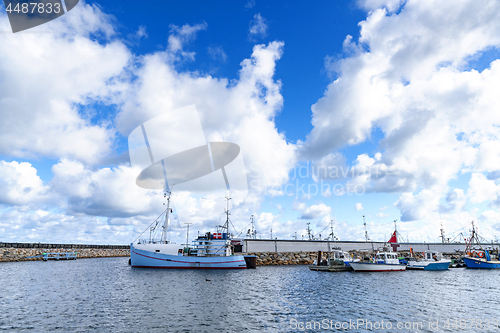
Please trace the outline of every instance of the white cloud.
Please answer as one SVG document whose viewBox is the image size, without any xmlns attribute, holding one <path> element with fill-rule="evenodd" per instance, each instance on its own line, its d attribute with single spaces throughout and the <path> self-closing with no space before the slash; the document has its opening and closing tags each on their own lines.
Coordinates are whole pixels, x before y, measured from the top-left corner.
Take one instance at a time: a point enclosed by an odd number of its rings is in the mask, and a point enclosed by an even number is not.
<svg viewBox="0 0 500 333">
<path fill-rule="evenodd" d="M 94 163 L 110 153 L 114 138 L 114 131 L 109 128 L 109 120 L 92 121 L 87 112 L 92 112 L 92 103 L 108 104 L 116 99 L 116 93 L 123 88 L 120 76 L 124 67 L 130 59 L 130 53 L 120 41 L 106 39 L 114 33 L 108 17 L 97 8 L 83 4 L 76 7 L 70 14 L 43 26 L 54 32 L 43 34 L 6 34 L 2 36 L 2 46 L 0 52 L 0 104 L 0 154 L 15 157 L 33 158 L 37 156 L 62 157 L 76 158 L 90 163 Z M 6 14 L 0 13 L 0 29 L 7 30 L 9 25 Z M 101 44 L 89 38 L 90 34 L 101 35 L 105 40 Z"/>
<path fill-rule="evenodd" d="M 45 201 L 49 199 L 48 189 L 43 183 L 37 174 L 37 171 L 30 163 L 26 162 L 19 163 L 15 161 L 11 162 L 0 161 L 0 204 L 8 205 L 21 206 L 37 204 Z"/>
<path fill-rule="evenodd" d="M 144 37 L 145 38 L 149 37 L 148 36 L 147 32 L 146 31 L 146 27 L 141 25 L 138 29 L 135 34 L 139 39 Z"/>
<path fill-rule="evenodd" d="M 500 80 L 500 61 L 493 61 L 485 71 L 463 70 L 471 59 L 490 49 L 500 46 L 500 8 L 498 2 L 488 1 L 479 6 L 471 0 L 458 3 L 409 1 L 363 1 L 361 5 L 370 11 L 366 20 L 360 23 L 361 33 L 357 43 L 348 35 L 344 43 L 345 58 L 332 62 L 333 56 L 327 59 L 326 67 L 334 74 L 335 79 L 327 88 L 323 97 L 312 106 L 313 128 L 306 141 L 299 143 L 301 158 L 324 160 L 338 149 L 359 144 L 368 140 L 374 130 L 379 129 L 386 136 L 379 142 L 380 150 L 375 156 L 360 155 L 355 162 L 354 183 L 362 184 L 368 192 L 402 192 L 396 204 L 401 211 L 403 221 L 427 217 L 440 208 L 439 199 L 449 197 L 449 209 L 460 210 L 464 206 L 463 197 L 453 199 L 454 192 L 448 195 L 448 182 L 464 172 L 475 170 L 496 173 L 500 156 L 500 115 L 497 111 L 500 106 L 500 97 L 494 90 Z"/>
<path fill-rule="evenodd" d="M 245 4 L 245 8 L 253 8 L 255 5 L 256 1 L 254 0 L 250 0 Z"/>
<path fill-rule="evenodd" d="M 307 207 L 308 206 L 304 203 L 295 202 L 293 206 L 293 209 L 301 212 L 299 219 L 306 220 L 311 220 L 327 216 L 331 213 L 331 207 L 328 206 L 323 203 L 321 203 Z"/>
<path fill-rule="evenodd" d="M 139 215 L 149 215 L 153 213 L 156 207 L 161 207 L 161 198 L 156 191 L 148 191 L 137 186 L 135 182 L 138 171 L 127 166 L 120 166 L 112 168 L 103 168 L 93 171 L 86 167 L 82 163 L 63 159 L 62 161 L 52 167 L 54 177 L 50 183 L 51 190 L 60 195 L 66 202 L 68 213 L 83 214 L 94 216 L 119 217 L 127 217 Z"/>
<path fill-rule="evenodd" d="M 125 164 L 107 168 L 93 167 L 110 154 L 117 130 L 126 137 L 131 129 L 165 111 L 193 104 L 197 105 L 206 138 L 211 141 L 237 142 L 245 159 L 249 180 L 253 181 L 250 194 L 245 203 L 233 202 L 237 211 L 232 211 L 236 227 L 241 228 L 250 211 L 257 211 L 264 192 L 268 193 L 288 179 L 288 170 L 294 163 L 294 148 L 276 128 L 273 117 L 282 109 L 281 82 L 274 79 L 276 63 L 282 55 L 283 43 L 277 42 L 255 46 L 249 58 L 242 61 L 238 80 L 230 81 L 196 73 L 182 73 L 175 69 L 176 62 L 193 60 L 194 53 L 187 51 L 187 46 L 207 24 L 172 26 L 167 49 L 135 59 L 123 43 L 107 38 L 114 33 L 111 23 L 97 8 L 86 5 L 74 8 L 72 21 L 66 22 L 69 33 L 32 35 L 6 36 L 5 48 L 0 49 L 0 71 L 5 78 L 0 95 L 1 112 L 0 153 L 11 156 L 46 156 L 61 159 L 52 169 L 54 178 L 44 185 L 31 165 L 14 162 L 2 165 L 1 172 L 5 179 L 0 183 L 3 190 L 0 200 L 6 205 L 17 205 L 36 216 L 40 206 L 26 206 L 31 203 L 52 202 L 53 206 L 47 222 L 34 221 L 34 235 L 42 236 L 48 227 L 58 230 L 69 221 L 89 224 L 80 228 L 87 235 L 93 223 L 97 229 L 117 233 L 117 241 L 123 235 L 130 235 L 161 212 L 161 196 L 156 192 L 143 190 L 134 183 L 138 171 Z M 203 227 L 212 228 L 221 223 L 219 205 L 208 206 L 190 193 L 177 192 L 175 208 Z M 118 109 L 117 117 L 104 120 L 93 119 L 92 103 L 106 103 Z M 183 221 L 174 220 L 174 238 L 183 232 Z M 100 44 L 89 39 L 90 33 L 101 33 Z M 9 25 L 6 16 L 0 14 L 0 26 Z M 125 71 L 134 76 L 134 81 L 124 75 Z M 139 29 L 138 35 L 145 36 L 145 29 Z M 16 219 L 9 218 L 13 222 L 28 227 Z M 104 241 L 107 236 L 96 237 Z M 24 98 L 28 91 L 31 98 Z"/>
<path fill-rule="evenodd" d="M 363 8 L 370 11 L 375 10 L 381 8 L 385 8 L 390 12 L 396 11 L 396 10 L 400 8 L 401 5 L 405 3 L 405 1 L 403 0 L 358 0 L 358 5 Z"/>
<path fill-rule="evenodd" d="M 255 15 L 254 14 L 254 18 L 250 23 L 249 34 L 249 38 L 253 39 L 257 37 L 264 38 L 267 36 L 267 28 L 268 30 L 267 20 L 262 17 L 260 13 L 259 13 Z"/>
<path fill-rule="evenodd" d="M 472 203 L 480 203 L 485 201 L 489 201 L 494 202 L 499 200 L 500 194 L 500 185 L 493 180 L 488 180 L 484 174 L 478 173 L 473 173 L 469 182 L 468 196 Z"/>
<path fill-rule="evenodd" d="M 356 203 L 355 205 L 355 209 L 356 211 L 360 211 L 364 210 L 364 208 L 362 204 L 363 203 Z"/>
<path fill-rule="evenodd" d="M 208 47 L 208 53 L 211 58 L 215 61 L 226 62 L 227 58 L 227 56 L 222 47 L 221 46 L 218 46 L 214 47 Z"/>
<path fill-rule="evenodd" d="M 173 24 L 170 25 L 170 33 L 168 39 L 168 45 L 167 49 L 173 56 L 180 54 L 184 58 L 190 60 L 194 60 L 195 53 L 185 51 L 185 46 L 195 38 L 197 33 L 202 30 L 206 30 L 207 24 L 204 22 L 199 24 L 193 25 L 186 24 L 181 27 L 177 26 Z"/>
<path fill-rule="evenodd" d="M 444 213 L 454 211 L 458 212 L 462 210 L 466 203 L 466 194 L 465 196 L 463 189 L 453 188 L 448 193 L 446 197 L 446 200 L 447 206 L 440 206 L 439 211 Z"/>
<path fill-rule="evenodd" d="M 284 136 L 277 131 L 273 119 L 284 103 L 280 91 L 281 83 L 273 79 L 277 59 L 281 58 L 283 43 L 273 41 L 267 45 L 255 45 L 251 58 L 242 61 L 239 79 L 229 84 L 228 79 L 219 79 L 208 76 L 178 73 L 169 61 L 169 55 L 161 52 L 146 56 L 141 67 L 134 73 L 138 78 L 137 83 L 117 118 L 117 126 L 125 137 L 138 125 L 168 110 L 174 110 L 192 104 L 196 105 L 205 137 L 210 141 L 224 141 L 239 144 L 248 173 L 250 195 L 258 196 L 263 193 L 272 193 L 279 195 L 280 191 L 273 191 L 273 187 L 279 186 L 288 180 L 288 171 L 295 163 L 294 146 L 287 143 Z"/>
</svg>

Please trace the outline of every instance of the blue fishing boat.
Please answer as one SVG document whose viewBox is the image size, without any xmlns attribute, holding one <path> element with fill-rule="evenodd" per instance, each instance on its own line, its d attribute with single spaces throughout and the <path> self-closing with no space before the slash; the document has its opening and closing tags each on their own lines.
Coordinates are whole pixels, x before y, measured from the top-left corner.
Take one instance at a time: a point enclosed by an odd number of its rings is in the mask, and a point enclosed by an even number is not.
<svg viewBox="0 0 500 333">
<path fill-rule="evenodd" d="M 482 269 L 500 269 L 500 261 L 491 259 L 491 256 L 488 250 L 483 251 L 485 252 L 481 252 L 477 251 L 478 255 L 478 257 L 469 256 L 464 257 L 463 260 L 467 267 L 467 268 Z M 484 253 L 483 257 L 479 257 L 480 255 L 479 253 Z"/>
<path fill-rule="evenodd" d="M 452 260 L 443 258 L 441 253 L 434 251 L 424 251 L 424 257 L 421 259 L 410 258 L 407 264 L 407 269 L 410 270 L 412 269 L 417 270 L 447 270 Z"/>
<path fill-rule="evenodd" d="M 478 269 L 500 269 L 500 262 L 498 259 L 498 250 L 495 258 L 498 260 L 493 260 L 492 255 L 489 250 L 483 250 L 482 248 L 478 250 L 473 250 L 473 244 L 475 243 L 479 246 L 479 237 L 475 229 L 474 222 L 472 222 L 472 227 L 471 236 L 468 242 L 466 250 L 467 255 L 463 259 L 464 262 L 467 268 Z"/>
</svg>

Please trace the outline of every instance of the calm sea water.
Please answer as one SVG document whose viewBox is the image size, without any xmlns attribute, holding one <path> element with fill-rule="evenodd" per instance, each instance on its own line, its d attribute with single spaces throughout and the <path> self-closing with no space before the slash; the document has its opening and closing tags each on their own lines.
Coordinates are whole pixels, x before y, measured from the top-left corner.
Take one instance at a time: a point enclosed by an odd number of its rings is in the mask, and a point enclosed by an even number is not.
<svg viewBox="0 0 500 333">
<path fill-rule="evenodd" d="M 228 332 L 253 331 L 286 332 L 292 331 L 408 332 L 500 332 L 494 320 L 500 320 L 500 270 L 486 271 L 463 269 L 453 269 L 442 272 L 423 272 L 415 271 L 384 273 L 363 273 L 345 272 L 335 273 L 310 271 L 306 266 L 259 267 L 253 270 L 230 271 L 133 269 L 128 264 L 128 258 L 103 258 L 68 261 L 0 263 L 0 330 L 12 332 L 90 332 Z"/>
</svg>

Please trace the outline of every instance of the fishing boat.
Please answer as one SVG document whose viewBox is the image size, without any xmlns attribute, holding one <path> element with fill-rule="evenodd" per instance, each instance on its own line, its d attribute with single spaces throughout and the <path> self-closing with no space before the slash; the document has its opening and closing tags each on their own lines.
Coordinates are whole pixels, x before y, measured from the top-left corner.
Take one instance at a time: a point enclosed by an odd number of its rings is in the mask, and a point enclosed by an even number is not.
<svg viewBox="0 0 500 333">
<path fill-rule="evenodd" d="M 451 263 L 451 259 L 445 259 L 440 252 L 434 251 L 424 251 L 423 254 L 423 258 L 419 259 L 413 258 L 409 258 L 407 265 L 408 270 L 448 270 Z"/>
<path fill-rule="evenodd" d="M 226 221 L 222 229 L 212 233 L 208 232 L 196 238 L 191 245 L 187 244 L 183 245 L 179 244 L 175 244 L 167 241 L 167 231 L 169 215 L 172 211 L 170 207 L 170 202 L 171 190 L 164 195 L 167 199 L 167 208 L 164 213 L 164 220 L 162 215 L 155 220 L 150 228 L 150 240 L 139 240 L 130 244 L 130 263 L 132 267 L 142 268 L 189 269 L 244 269 L 248 267 L 244 256 L 240 255 L 234 255 L 229 232 L 229 204 L 226 210 Z M 161 238 L 158 242 L 152 236 L 159 227 L 161 219 L 163 219 Z M 229 203 L 230 198 L 226 197 Z"/>
<path fill-rule="evenodd" d="M 316 260 L 313 265 L 309 265 L 309 269 L 315 271 L 329 271 L 331 272 L 350 271 L 354 270 L 346 262 L 346 254 L 350 256 L 347 252 L 343 252 L 340 250 L 333 250 L 325 255 L 327 256 L 326 260 L 321 260 L 323 252 L 319 251 L 317 256 L 319 260 Z"/>
<path fill-rule="evenodd" d="M 476 231 L 474 225 L 474 221 L 472 221 L 472 227 L 471 236 L 467 242 L 466 251 L 466 255 L 463 260 L 467 268 L 478 269 L 500 269 L 500 261 L 498 260 L 499 256 L 498 249 L 495 256 L 497 260 L 493 260 L 493 254 L 489 250 L 480 248 L 480 237 Z M 474 249 L 474 246 L 479 246 L 479 249 Z"/>
<path fill-rule="evenodd" d="M 471 252 L 471 256 L 467 256 L 463 258 L 464 263 L 465 263 L 467 268 L 480 269 L 500 269 L 500 261 L 496 260 L 492 260 L 491 255 L 487 249 L 483 251 L 472 251 L 477 254 L 472 253 Z M 477 257 L 473 256 L 477 255 Z"/>
<path fill-rule="evenodd" d="M 350 265 L 354 270 L 356 272 L 377 272 L 400 271 L 404 271 L 407 265 L 399 263 L 398 254 L 394 252 L 383 251 L 377 253 L 373 261 L 369 261 L 351 262 Z"/>
</svg>

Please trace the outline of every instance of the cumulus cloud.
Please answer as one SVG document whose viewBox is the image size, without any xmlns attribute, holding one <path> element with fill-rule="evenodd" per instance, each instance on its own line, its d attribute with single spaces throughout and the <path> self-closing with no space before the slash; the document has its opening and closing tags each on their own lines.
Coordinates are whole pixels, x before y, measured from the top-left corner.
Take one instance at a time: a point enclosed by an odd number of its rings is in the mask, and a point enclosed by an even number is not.
<svg viewBox="0 0 500 333">
<path fill-rule="evenodd" d="M 108 16 L 104 14 L 97 8 L 84 4 L 73 9 L 71 14 L 43 26 L 54 33 L 42 34 L 7 34 L 2 37 L 2 47 L 0 51 L 0 103 L 0 154 L 15 157 L 31 158 L 39 156 L 75 158 L 90 163 L 95 163 L 110 153 L 114 138 L 114 131 L 109 126 L 109 122 L 105 120 L 92 119 L 92 105 L 96 103 L 107 105 L 115 101 L 117 92 L 123 89 L 122 77 L 123 69 L 130 59 L 130 53 L 121 41 L 109 39 L 114 32 Z M 9 23 L 5 14 L 0 12 L 0 28 L 7 31 Z M 102 44 L 89 38 L 90 33 L 101 37 Z"/>
<path fill-rule="evenodd" d="M 54 177 L 50 183 L 51 189 L 67 200 L 67 212 L 95 216 L 118 217 L 127 217 L 139 215 L 150 214 L 155 206 L 161 207 L 161 199 L 157 192 L 145 190 L 137 186 L 135 181 L 138 171 L 128 166 L 118 166 L 114 168 L 101 168 L 93 171 L 79 162 L 64 159 L 52 167 Z"/>
<path fill-rule="evenodd" d="M 356 211 L 360 211 L 364 210 L 364 208 L 362 204 L 363 203 L 356 203 L 355 205 L 355 209 Z"/>
<path fill-rule="evenodd" d="M 481 173 L 473 173 L 469 182 L 469 188 L 467 193 L 472 203 L 479 203 L 483 202 L 488 201 L 495 203 L 499 200 L 500 194 L 500 185 L 495 182 L 497 181 L 487 179 L 485 175 Z"/>
<path fill-rule="evenodd" d="M 252 19 L 250 23 L 249 34 L 250 35 L 248 35 L 250 39 L 254 39 L 258 37 L 260 38 L 264 38 L 267 36 L 267 32 L 268 26 L 266 21 L 267 20 L 262 17 L 260 13 L 254 15 L 253 21 Z"/>
<path fill-rule="evenodd" d="M 19 205 L 36 216 L 41 204 L 49 201 L 55 206 L 44 218 L 30 224 L 42 234 L 42 226 L 78 223 L 95 224 L 127 236 L 162 211 L 161 197 L 158 192 L 143 190 L 134 183 L 138 172 L 125 161 L 113 167 L 99 167 L 112 153 L 115 138 L 125 137 L 138 125 L 167 111 L 193 104 L 197 105 L 205 136 L 210 141 L 225 141 L 239 144 L 247 166 L 250 194 L 245 203 L 233 201 L 234 207 L 242 210 L 233 212 L 236 227 L 247 219 L 248 212 L 258 210 L 263 193 L 287 181 L 289 168 L 295 163 L 294 148 L 276 128 L 273 117 L 282 109 L 281 82 L 274 78 L 276 63 L 281 57 L 284 43 L 278 42 L 255 46 L 247 59 L 242 60 L 238 79 L 231 81 L 198 73 L 182 73 L 175 68 L 176 62 L 193 60 L 196 55 L 187 48 L 198 32 L 207 28 L 207 24 L 171 26 L 167 49 L 135 58 L 123 43 L 115 39 L 112 20 L 96 7 L 84 5 L 74 8 L 70 19 L 53 26 L 54 34 L 31 35 L 5 36 L 4 47 L 0 51 L 0 72 L 5 79 L 1 82 L 0 105 L 4 111 L 0 114 L 0 154 L 16 157 L 54 157 L 61 160 L 52 167 L 53 179 L 44 185 L 30 163 L 2 162 L 0 169 L 2 176 L 0 202 L 6 205 Z M 186 215 L 190 220 L 210 229 L 220 224 L 224 203 L 208 204 L 221 199 L 212 197 L 205 201 L 182 190 L 175 196 L 174 234 L 182 231 L 184 221 L 177 220 L 177 213 Z M 117 113 L 103 120 L 94 109 L 94 104 L 104 104 Z M 224 60 L 225 54 L 221 48 L 214 48 L 212 53 Z M 8 22 L 5 14 L 0 14 L 0 25 L 7 27 Z M 145 28 L 139 28 L 136 37 L 146 37 Z M 26 206 L 36 202 L 39 206 Z"/>
<path fill-rule="evenodd" d="M 37 174 L 37 170 L 28 162 L 24 162 L 20 163 L 15 161 L 11 162 L 0 161 L 0 204 L 19 206 L 27 206 L 40 203 L 50 199 L 48 191 L 48 187 L 44 185 L 42 181 Z"/>
<path fill-rule="evenodd" d="M 170 33 L 168 39 L 168 45 L 167 49 L 171 54 L 175 56 L 179 54 L 185 59 L 192 60 L 194 59 L 195 53 L 186 51 L 185 46 L 190 42 L 195 39 L 196 35 L 199 31 L 207 29 L 207 24 L 204 22 L 199 24 L 193 25 L 186 24 L 181 27 L 173 24 L 170 25 Z"/>
<path fill-rule="evenodd" d="M 309 206 L 309 207 L 304 203 L 295 202 L 293 206 L 293 209 L 301 212 L 299 219 L 306 220 L 310 220 L 320 218 L 330 214 L 331 212 L 331 207 L 328 206 L 323 203 L 321 203 L 314 205 Z"/>
<path fill-rule="evenodd" d="M 344 43 L 344 57 L 329 57 L 325 66 L 336 78 L 327 88 L 323 97 L 312 106 L 312 123 L 314 127 L 304 143 L 300 142 L 300 158 L 319 160 L 331 159 L 338 149 L 362 143 L 369 139 L 374 131 L 381 131 L 385 137 L 379 142 L 379 151 L 374 156 L 360 155 L 355 162 L 354 183 L 365 185 L 366 191 L 402 193 L 395 205 L 401 209 L 403 221 L 421 218 L 440 208 L 439 199 L 448 195 L 448 182 L 462 173 L 474 170 L 492 173 L 498 170 L 500 114 L 496 111 L 500 105 L 500 99 L 494 89 L 500 79 L 500 61 L 494 61 L 482 72 L 472 69 L 465 69 L 470 59 L 500 45 L 500 13 L 497 1 L 485 1 L 481 7 L 470 1 L 460 3 L 408 1 L 368 1 L 358 2 L 370 11 L 366 20 L 360 23 L 361 31 L 359 40 L 355 41 L 348 35 Z M 451 209 L 462 209 L 463 197 L 455 198 L 459 193 L 451 193 L 448 197 Z M 474 200 L 479 200 L 478 194 L 471 194 Z"/>
<path fill-rule="evenodd" d="M 466 195 L 465 195 L 463 190 L 462 189 L 454 188 L 449 191 L 446 197 L 446 200 L 447 206 L 441 206 L 440 209 L 441 212 L 460 211 L 461 211 L 464 206 L 466 203 Z"/>
<path fill-rule="evenodd" d="M 272 190 L 273 186 L 279 186 L 288 180 L 288 171 L 295 162 L 294 146 L 287 143 L 284 135 L 278 132 L 274 123 L 274 118 L 283 105 L 283 98 L 280 93 L 281 82 L 273 79 L 277 59 L 281 58 L 283 42 L 272 42 L 267 45 L 256 45 L 250 58 L 242 61 L 238 80 L 229 85 L 228 79 L 219 79 L 208 76 L 179 73 L 168 60 L 169 55 L 161 52 L 145 57 L 141 67 L 134 73 L 138 78 L 134 87 L 134 92 L 124 104 L 117 118 L 118 129 L 126 137 L 134 127 L 167 111 L 172 111 L 194 103 L 199 114 L 202 127 L 208 141 L 223 141 L 235 143 L 240 146 L 248 174 L 250 195 L 257 195 Z"/>
</svg>

